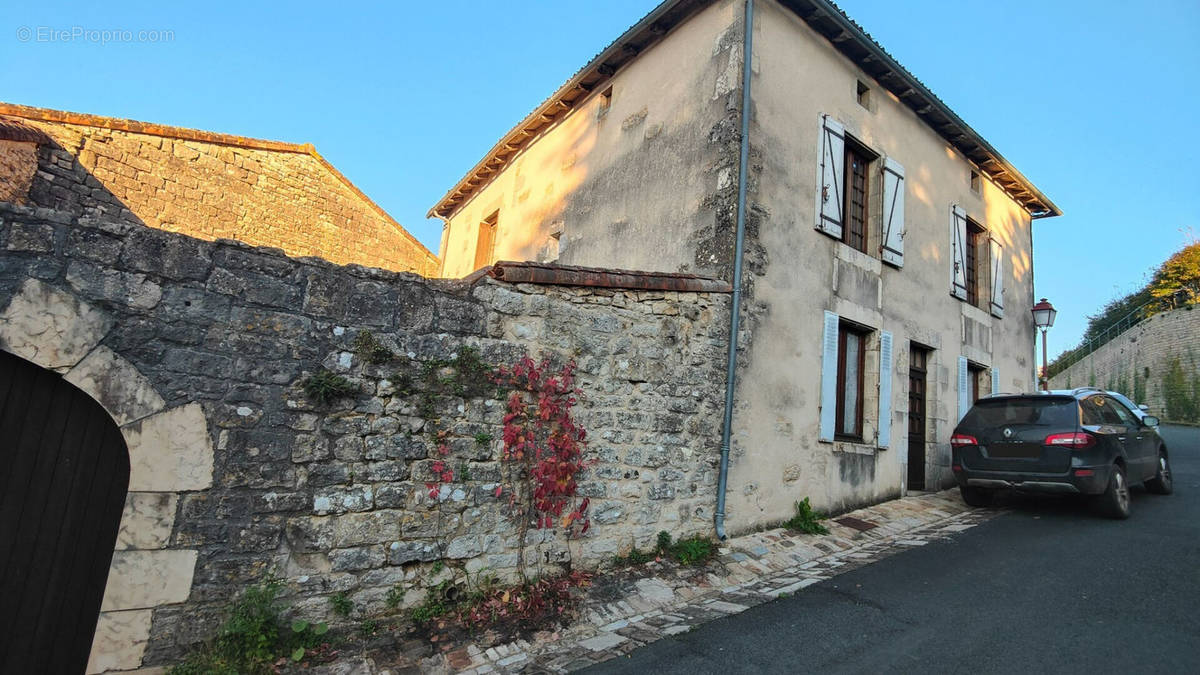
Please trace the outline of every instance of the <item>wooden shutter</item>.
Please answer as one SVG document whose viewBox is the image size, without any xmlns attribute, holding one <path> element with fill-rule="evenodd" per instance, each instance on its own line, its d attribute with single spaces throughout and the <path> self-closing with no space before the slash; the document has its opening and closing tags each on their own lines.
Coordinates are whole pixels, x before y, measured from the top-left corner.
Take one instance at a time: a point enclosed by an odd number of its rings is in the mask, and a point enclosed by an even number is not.
<svg viewBox="0 0 1200 675">
<path fill-rule="evenodd" d="M 968 359 L 964 356 L 959 356 L 958 361 L 957 383 L 958 385 L 958 421 L 961 421 L 971 406 L 969 370 L 968 367 Z"/>
<path fill-rule="evenodd" d="M 883 198 L 881 252 L 881 258 L 883 262 L 899 267 L 903 266 L 903 239 L 905 231 L 904 210 L 905 201 L 904 197 L 905 187 L 904 169 L 900 164 L 888 156 L 883 162 Z"/>
<path fill-rule="evenodd" d="M 877 446 L 882 449 L 888 448 L 890 444 L 893 361 L 893 337 L 891 333 L 886 331 L 880 331 L 880 362 L 878 439 Z"/>
<path fill-rule="evenodd" d="M 823 336 L 821 378 L 821 398 L 819 422 L 819 440 L 829 442 L 834 440 L 836 423 L 839 322 L 838 315 L 825 310 Z"/>
<path fill-rule="evenodd" d="M 952 208 L 952 259 L 952 295 L 963 300 L 967 300 L 966 269 L 966 251 L 967 221 L 965 211 L 955 204 Z"/>
<path fill-rule="evenodd" d="M 1002 318 L 1004 314 L 1003 301 L 1003 252 L 1001 244 L 994 239 L 990 239 L 990 246 L 991 293 L 990 308 L 991 313 L 998 318 Z"/>
<path fill-rule="evenodd" d="M 845 161 L 844 128 L 837 122 L 825 114 L 821 119 L 820 140 L 821 153 L 819 157 L 817 195 L 817 213 L 816 228 L 838 239 L 842 238 L 844 218 L 844 165 Z"/>
<path fill-rule="evenodd" d="M 1000 393 L 999 382 L 999 372 L 998 368 L 991 368 L 991 393 L 996 394 Z"/>
</svg>

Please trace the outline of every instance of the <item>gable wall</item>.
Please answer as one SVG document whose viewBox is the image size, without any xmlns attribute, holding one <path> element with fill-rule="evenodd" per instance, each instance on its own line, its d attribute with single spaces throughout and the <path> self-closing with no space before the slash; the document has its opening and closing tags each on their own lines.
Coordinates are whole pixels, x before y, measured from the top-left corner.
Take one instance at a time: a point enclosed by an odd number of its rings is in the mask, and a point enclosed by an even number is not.
<svg viewBox="0 0 1200 675">
<path fill-rule="evenodd" d="M 39 128 L 53 139 L 53 145 L 38 148 L 38 167 L 28 194 L 31 204 L 81 215 L 111 217 L 210 240 L 225 238 L 282 249 L 287 255 L 321 257 L 339 264 L 356 264 L 434 275 L 438 264 L 434 256 L 330 172 L 318 159 L 308 153 L 274 151 L 171 138 L 108 128 L 37 120 L 22 120 L 25 124 Z"/>
<path fill-rule="evenodd" d="M 599 88 L 613 88 L 612 108 L 601 115 L 599 91 L 519 154 L 506 168 L 450 218 L 440 255 L 444 259 L 443 276 L 454 278 L 473 272 L 480 221 L 499 210 L 499 224 L 493 260 L 557 260 L 565 264 L 661 271 L 711 271 L 717 262 L 703 244 L 714 237 L 718 196 L 735 186 L 736 140 L 731 158 L 727 145 L 736 125 L 740 86 L 741 1 L 721 0 L 673 30 Z M 561 232 L 557 244 L 551 236 Z"/>
</svg>

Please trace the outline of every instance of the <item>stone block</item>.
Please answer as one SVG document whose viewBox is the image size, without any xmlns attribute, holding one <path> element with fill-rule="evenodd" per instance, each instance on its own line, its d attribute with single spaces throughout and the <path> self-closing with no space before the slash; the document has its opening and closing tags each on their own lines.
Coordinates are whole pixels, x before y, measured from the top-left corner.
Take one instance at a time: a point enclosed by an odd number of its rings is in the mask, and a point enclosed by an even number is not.
<svg viewBox="0 0 1200 675">
<path fill-rule="evenodd" d="M 131 465 L 129 491 L 166 492 L 206 489 L 212 485 L 213 467 L 213 450 L 203 409 L 198 403 L 193 403 L 164 411 L 122 427 L 130 457 Z"/>
<path fill-rule="evenodd" d="M 113 671 L 131 670 L 140 667 L 150 633 L 153 610 L 146 609 L 129 611 L 104 611 L 99 615 L 86 672 L 91 675 Z"/>
<path fill-rule="evenodd" d="M 0 341 L 7 351 L 46 368 L 57 369 L 72 367 L 85 357 L 111 329 L 113 322 L 105 313 L 91 306 L 69 293 L 34 279 L 28 279 L 20 288 L 0 317 Z"/>
<path fill-rule="evenodd" d="M 102 611 L 112 611 L 134 609 L 150 609 L 163 605 L 187 601 L 190 592 L 197 559 L 197 552 L 190 550 L 167 550 L 139 551 L 115 551 L 111 564 L 102 604 Z"/>
<path fill-rule="evenodd" d="M 160 549 L 166 547 L 169 542 L 174 524 L 178 498 L 178 494 L 168 493 L 129 492 L 127 496 L 120 523 L 116 546 L 117 550 L 138 549 Z"/>
<path fill-rule="evenodd" d="M 65 375 L 65 379 L 75 385 L 101 404 L 120 426 L 159 412 L 166 404 L 148 379 L 144 376 L 129 362 L 104 346 L 98 346 Z"/>
</svg>

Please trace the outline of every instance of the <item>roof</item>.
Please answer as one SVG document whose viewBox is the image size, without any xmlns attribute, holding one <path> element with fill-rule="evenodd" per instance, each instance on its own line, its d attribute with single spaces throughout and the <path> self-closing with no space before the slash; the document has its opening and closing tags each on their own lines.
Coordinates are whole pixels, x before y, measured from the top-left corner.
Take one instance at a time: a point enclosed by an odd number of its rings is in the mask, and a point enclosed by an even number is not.
<svg viewBox="0 0 1200 675">
<path fill-rule="evenodd" d="M 829 39 L 836 48 L 895 95 L 930 127 L 977 166 L 1035 218 L 1061 215 L 1062 211 L 994 148 L 894 58 L 860 26 L 830 0 L 777 0 L 820 34 Z M 669 32 L 715 0 L 666 0 L 597 55 L 494 145 L 476 165 L 429 210 L 429 217 L 449 217 L 539 135 L 560 120 L 623 67 Z"/>
<path fill-rule="evenodd" d="M 311 143 L 297 144 L 145 122 L 135 120 L 64 111 L 0 102 L 0 140 L 31 140 L 42 144 L 51 141 L 44 132 L 15 118 L 109 129 L 181 140 L 266 151 L 308 155 L 314 159 L 380 216 L 390 223 L 410 241 L 436 260 L 436 256 L 423 245 L 406 229 L 316 151 Z M 39 136 L 35 138 L 9 138 L 6 134 L 28 133 L 17 129 L 34 129 Z"/>
</svg>

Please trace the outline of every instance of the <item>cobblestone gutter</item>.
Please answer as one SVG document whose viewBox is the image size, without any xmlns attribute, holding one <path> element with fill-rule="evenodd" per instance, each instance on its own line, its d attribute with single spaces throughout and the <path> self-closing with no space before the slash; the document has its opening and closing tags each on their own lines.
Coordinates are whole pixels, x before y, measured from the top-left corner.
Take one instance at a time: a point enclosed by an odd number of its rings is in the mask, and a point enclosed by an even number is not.
<svg viewBox="0 0 1200 675">
<path fill-rule="evenodd" d="M 905 550 L 954 535 L 995 516 L 998 512 L 973 510 L 962 502 L 956 489 L 894 500 L 852 512 L 826 523 L 831 533 L 822 537 L 776 529 L 732 538 L 721 550 L 721 556 L 703 568 L 683 568 L 653 561 L 638 569 L 644 574 L 622 583 L 620 597 L 587 598 L 575 623 L 558 631 L 537 633 L 531 639 L 490 646 L 475 644 L 446 645 L 436 650 L 434 645 L 412 645 L 399 664 L 371 654 L 351 656 L 313 671 L 333 675 L 361 674 L 398 675 L 402 673 L 557 673 L 574 671 L 619 656 L 666 637 L 683 633 L 705 622 L 741 612 Z"/>
</svg>

